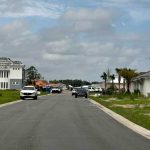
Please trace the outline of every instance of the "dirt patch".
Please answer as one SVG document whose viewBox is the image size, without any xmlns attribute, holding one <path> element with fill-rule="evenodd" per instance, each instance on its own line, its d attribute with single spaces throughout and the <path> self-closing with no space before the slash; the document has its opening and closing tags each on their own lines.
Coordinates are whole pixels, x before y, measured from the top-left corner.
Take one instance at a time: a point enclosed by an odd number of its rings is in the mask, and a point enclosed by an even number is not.
<svg viewBox="0 0 150 150">
<path fill-rule="evenodd" d="M 122 105 L 118 104 L 114 104 L 110 107 L 115 107 L 128 108 L 141 108 L 150 107 L 150 104 L 128 104 Z"/>
<path fill-rule="evenodd" d="M 136 108 L 136 106 L 135 105 L 125 104 L 127 105 L 114 104 L 110 107 L 115 107 L 128 108 Z"/>
<path fill-rule="evenodd" d="M 118 99 L 116 98 L 110 98 L 104 101 L 107 101 L 105 102 L 115 101 Z"/>
<path fill-rule="evenodd" d="M 150 116 L 150 113 L 143 113 L 143 115 Z"/>
</svg>

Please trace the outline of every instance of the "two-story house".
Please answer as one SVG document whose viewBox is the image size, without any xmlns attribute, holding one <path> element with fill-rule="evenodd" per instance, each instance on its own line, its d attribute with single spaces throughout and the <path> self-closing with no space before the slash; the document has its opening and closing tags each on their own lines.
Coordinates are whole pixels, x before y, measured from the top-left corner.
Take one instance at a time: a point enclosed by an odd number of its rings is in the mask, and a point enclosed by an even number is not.
<svg viewBox="0 0 150 150">
<path fill-rule="evenodd" d="M 24 79 L 24 70 L 25 66 L 21 63 L 23 62 L 18 61 L 14 61 L 9 58 L 4 57 L 0 57 L 0 89 L 21 89 L 23 85 Z"/>
</svg>

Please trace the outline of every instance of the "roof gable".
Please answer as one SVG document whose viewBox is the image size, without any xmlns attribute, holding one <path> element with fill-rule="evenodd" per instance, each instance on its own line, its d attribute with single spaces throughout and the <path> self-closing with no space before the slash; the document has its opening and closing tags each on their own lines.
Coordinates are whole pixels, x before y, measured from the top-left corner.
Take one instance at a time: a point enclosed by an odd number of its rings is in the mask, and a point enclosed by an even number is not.
<svg viewBox="0 0 150 150">
<path fill-rule="evenodd" d="M 138 80 L 141 79 L 150 78 L 150 71 L 149 71 L 145 73 L 143 73 L 132 79 L 132 81 Z"/>
</svg>

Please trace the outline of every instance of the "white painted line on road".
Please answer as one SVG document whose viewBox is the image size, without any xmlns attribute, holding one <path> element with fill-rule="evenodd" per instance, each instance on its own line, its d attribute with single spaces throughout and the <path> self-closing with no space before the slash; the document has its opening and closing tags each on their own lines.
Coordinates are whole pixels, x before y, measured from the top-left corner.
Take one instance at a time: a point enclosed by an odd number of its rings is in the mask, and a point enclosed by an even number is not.
<svg viewBox="0 0 150 150">
<path fill-rule="evenodd" d="M 0 105 L 0 108 L 6 106 L 14 104 L 21 102 L 22 102 L 22 100 L 19 100 L 15 101 L 3 104 Z"/>
<path fill-rule="evenodd" d="M 116 120 L 130 129 L 139 134 L 143 136 L 148 139 L 150 139 L 150 130 L 144 128 L 134 123 L 118 114 L 107 108 L 102 105 L 91 99 L 89 99 L 91 103 L 92 102 L 94 104 L 100 109 Z"/>
</svg>

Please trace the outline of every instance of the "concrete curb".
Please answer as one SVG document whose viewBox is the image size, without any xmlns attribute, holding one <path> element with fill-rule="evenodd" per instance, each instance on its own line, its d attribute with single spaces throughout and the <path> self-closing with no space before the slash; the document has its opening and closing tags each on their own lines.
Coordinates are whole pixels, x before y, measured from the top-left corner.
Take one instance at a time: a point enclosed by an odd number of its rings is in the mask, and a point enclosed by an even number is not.
<svg viewBox="0 0 150 150">
<path fill-rule="evenodd" d="M 9 102 L 4 104 L 0 104 L 0 108 L 6 106 L 14 104 L 21 102 L 23 101 L 21 100 L 16 100 L 18 101 Z"/>
<path fill-rule="evenodd" d="M 150 139 L 150 130 L 144 128 L 132 122 L 118 114 L 107 108 L 102 105 L 91 99 L 89 99 L 90 102 L 94 104 L 100 109 L 116 120 L 125 126 L 137 133 L 143 136 L 148 139 Z"/>
</svg>

